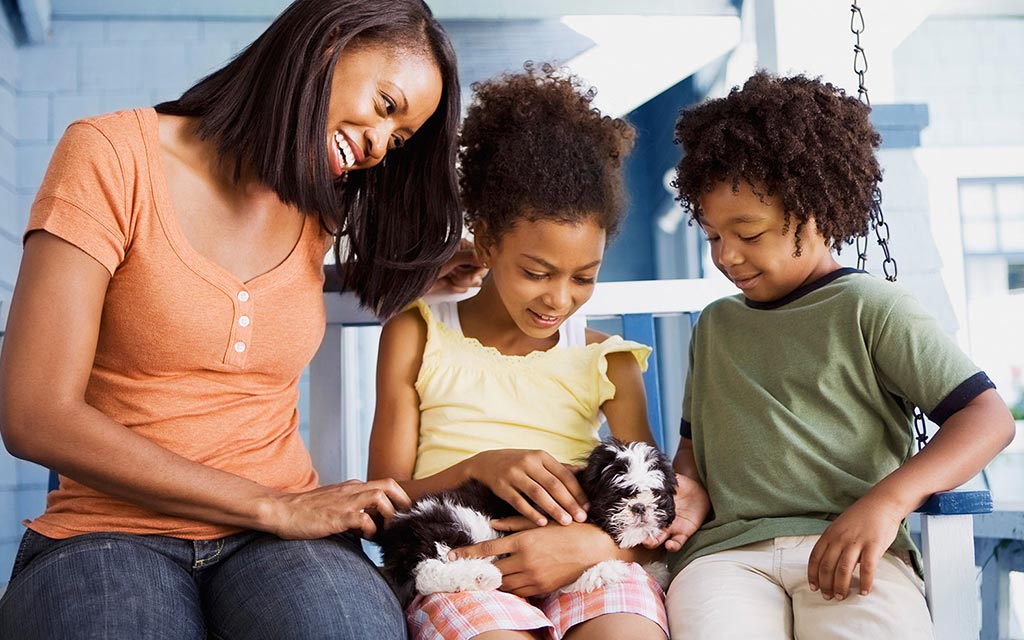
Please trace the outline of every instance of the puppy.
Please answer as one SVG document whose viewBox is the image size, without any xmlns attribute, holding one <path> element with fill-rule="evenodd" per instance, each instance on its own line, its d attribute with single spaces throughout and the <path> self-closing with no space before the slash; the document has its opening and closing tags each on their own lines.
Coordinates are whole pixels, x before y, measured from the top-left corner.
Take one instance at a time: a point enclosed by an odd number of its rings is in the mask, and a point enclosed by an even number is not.
<svg viewBox="0 0 1024 640">
<path fill-rule="evenodd" d="M 501 573 L 492 563 L 494 558 L 447 560 L 447 554 L 452 549 L 496 538 L 504 534 L 491 527 L 490 520 L 515 515 L 516 511 L 478 481 L 472 480 L 454 489 L 423 496 L 415 502 L 410 511 L 398 514 L 377 538 L 382 550 L 385 571 L 391 576 L 402 596 L 407 599 L 415 593 L 423 594 L 496 589 L 501 585 Z M 621 548 L 633 547 L 658 534 L 675 518 L 674 501 L 676 478 L 668 458 L 654 447 L 642 442 L 624 443 L 610 437 L 597 445 L 588 456 L 585 467 L 575 475 L 591 503 L 586 520 L 606 531 Z M 610 560 L 598 563 L 570 585 L 562 588 L 562 592 L 590 591 L 620 581 L 625 577 L 628 565 L 620 561 Z M 667 586 L 668 568 L 661 562 L 644 566 L 663 587 Z"/>
</svg>

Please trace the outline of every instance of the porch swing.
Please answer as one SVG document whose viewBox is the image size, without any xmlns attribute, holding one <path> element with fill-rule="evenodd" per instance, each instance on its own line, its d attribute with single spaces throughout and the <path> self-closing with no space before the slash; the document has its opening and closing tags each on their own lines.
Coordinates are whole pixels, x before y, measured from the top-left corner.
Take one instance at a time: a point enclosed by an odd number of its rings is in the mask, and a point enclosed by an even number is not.
<svg viewBox="0 0 1024 640">
<path fill-rule="evenodd" d="M 325 293 L 325 304 L 328 322 L 324 339 L 310 366 L 310 451 L 322 482 L 329 483 L 360 476 L 364 471 L 359 405 L 366 402 L 366 389 L 361 386 L 358 369 L 360 349 L 356 340 L 346 339 L 344 328 L 376 325 L 380 322 L 360 305 L 352 294 Z M 921 520 L 921 536 L 927 597 L 937 640 L 961 640 L 978 637 L 980 625 L 977 603 L 973 526 L 973 514 L 992 512 L 992 500 L 989 491 L 949 492 L 934 494 L 917 511 Z M 668 426 L 662 416 L 655 328 L 655 317 L 689 317 L 691 329 L 702 309 L 716 299 L 735 292 L 717 281 L 700 279 L 598 282 L 591 299 L 577 312 L 589 321 L 610 319 L 621 322 L 623 338 L 650 345 L 653 349 L 644 378 L 649 419 L 659 448 L 665 450 L 668 439 Z M 898 267 L 888 248 L 889 228 L 882 211 L 880 190 L 874 190 L 869 229 L 857 240 L 858 268 L 864 269 L 867 259 L 868 234 L 873 231 L 884 255 L 882 267 L 886 280 L 896 281 Z M 854 48 L 854 70 L 859 79 L 858 98 L 871 107 L 864 79 L 868 61 L 859 40 L 865 24 L 856 0 L 851 4 L 851 30 L 857 39 Z M 928 439 L 924 414 L 915 408 L 914 421 L 918 450 L 922 449 Z"/>
</svg>

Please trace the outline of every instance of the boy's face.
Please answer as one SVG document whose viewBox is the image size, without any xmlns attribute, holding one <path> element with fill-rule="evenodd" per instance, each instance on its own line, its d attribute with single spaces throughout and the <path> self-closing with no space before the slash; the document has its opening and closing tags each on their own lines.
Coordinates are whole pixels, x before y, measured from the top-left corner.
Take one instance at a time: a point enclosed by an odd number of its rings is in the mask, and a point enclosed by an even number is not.
<svg viewBox="0 0 1024 640">
<path fill-rule="evenodd" d="M 717 268 L 739 288 L 749 300 L 768 302 L 782 298 L 801 286 L 814 281 L 839 267 L 811 218 L 801 231 L 801 256 L 794 257 L 796 220 L 784 231 L 785 220 L 783 208 L 779 197 L 759 197 L 745 181 L 740 181 L 737 192 L 733 192 L 731 179 L 720 183 L 710 192 L 701 198 L 703 213 L 699 221 L 707 236 L 713 261 Z"/>
<path fill-rule="evenodd" d="M 521 219 L 494 244 L 487 248 L 485 257 L 490 267 L 490 279 L 484 286 L 494 286 L 501 301 L 511 320 L 525 335 L 535 338 L 547 338 L 556 333 L 560 325 L 592 296 L 605 247 L 606 233 L 599 225 L 589 219 L 577 225 L 551 221 L 533 221 Z"/>
</svg>

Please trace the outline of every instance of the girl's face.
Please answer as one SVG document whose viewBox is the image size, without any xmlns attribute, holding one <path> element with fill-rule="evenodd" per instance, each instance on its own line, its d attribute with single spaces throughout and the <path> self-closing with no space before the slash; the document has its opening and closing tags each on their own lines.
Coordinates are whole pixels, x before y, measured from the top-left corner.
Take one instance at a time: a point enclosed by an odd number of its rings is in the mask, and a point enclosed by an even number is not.
<svg viewBox="0 0 1024 640">
<path fill-rule="evenodd" d="M 814 281 L 839 267 L 811 218 L 801 231 L 801 256 L 793 257 L 796 249 L 794 235 L 797 222 L 793 219 L 788 230 L 785 229 L 785 211 L 778 197 L 761 199 L 746 182 L 740 181 L 737 194 L 732 191 L 732 180 L 725 180 L 700 199 L 703 213 L 699 221 L 710 243 L 712 259 L 717 268 L 739 288 L 748 299 L 761 302 L 770 302 L 782 298 L 801 286 Z"/>
<path fill-rule="evenodd" d="M 437 110 L 441 97 L 443 84 L 438 66 L 425 55 L 375 44 L 345 48 L 338 59 L 333 76 L 327 122 L 326 141 L 331 172 L 336 178 L 351 169 L 364 169 L 380 164 L 388 151 L 401 147 L 426 121 Z"/>
<path fill-rule="evenodd" d="M 494 244 L 484 243 L 481 255 L 490 268 L 489 283 L 496 288 L 497 293 L 512 321 L 527 336 L 543 339 L 552 336 L 563 322 L 583 305 L 592 295 L 605 248 L 606 232 L 591 219 L 578 224 L 549 221 L 531 221 L 523 219 L 519 221 Z"/>
</svg>

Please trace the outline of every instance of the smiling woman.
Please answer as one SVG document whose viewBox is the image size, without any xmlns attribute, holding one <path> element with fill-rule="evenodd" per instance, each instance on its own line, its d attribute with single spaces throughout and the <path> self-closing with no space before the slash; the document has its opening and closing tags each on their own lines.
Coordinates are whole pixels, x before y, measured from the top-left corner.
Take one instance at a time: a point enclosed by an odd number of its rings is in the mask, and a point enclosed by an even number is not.
<svg viewBox="0 0 1024 640">
<path fill-rule="evenodd" d="M 298 0 L 240 55 L 169 103 L 80 120 L 65 131 L 32 208 L 0 364 L 0 429 L 9 452 L 59 471 L 60 488 L 50 494 L 46 512 L 30 521 L 0 606 L 0 637 L 293 638 L 401 638 L 407 633 L 398 603 L 358 544 L 409 498 L 393 480 L 321 486 L 298 432 L 298 380 L 324 335 L 323 259 L 333 241 L 345 282 L 375 311 L 386 316 L 401 308 L 432 284 L 459 244 L 461 226 L 454 167 L 459 92 L 452 46 L 421 1 Z M 67 326 L 52 314 L 53 299 L 75 300 L 76 322 Z"/>
</svg>

